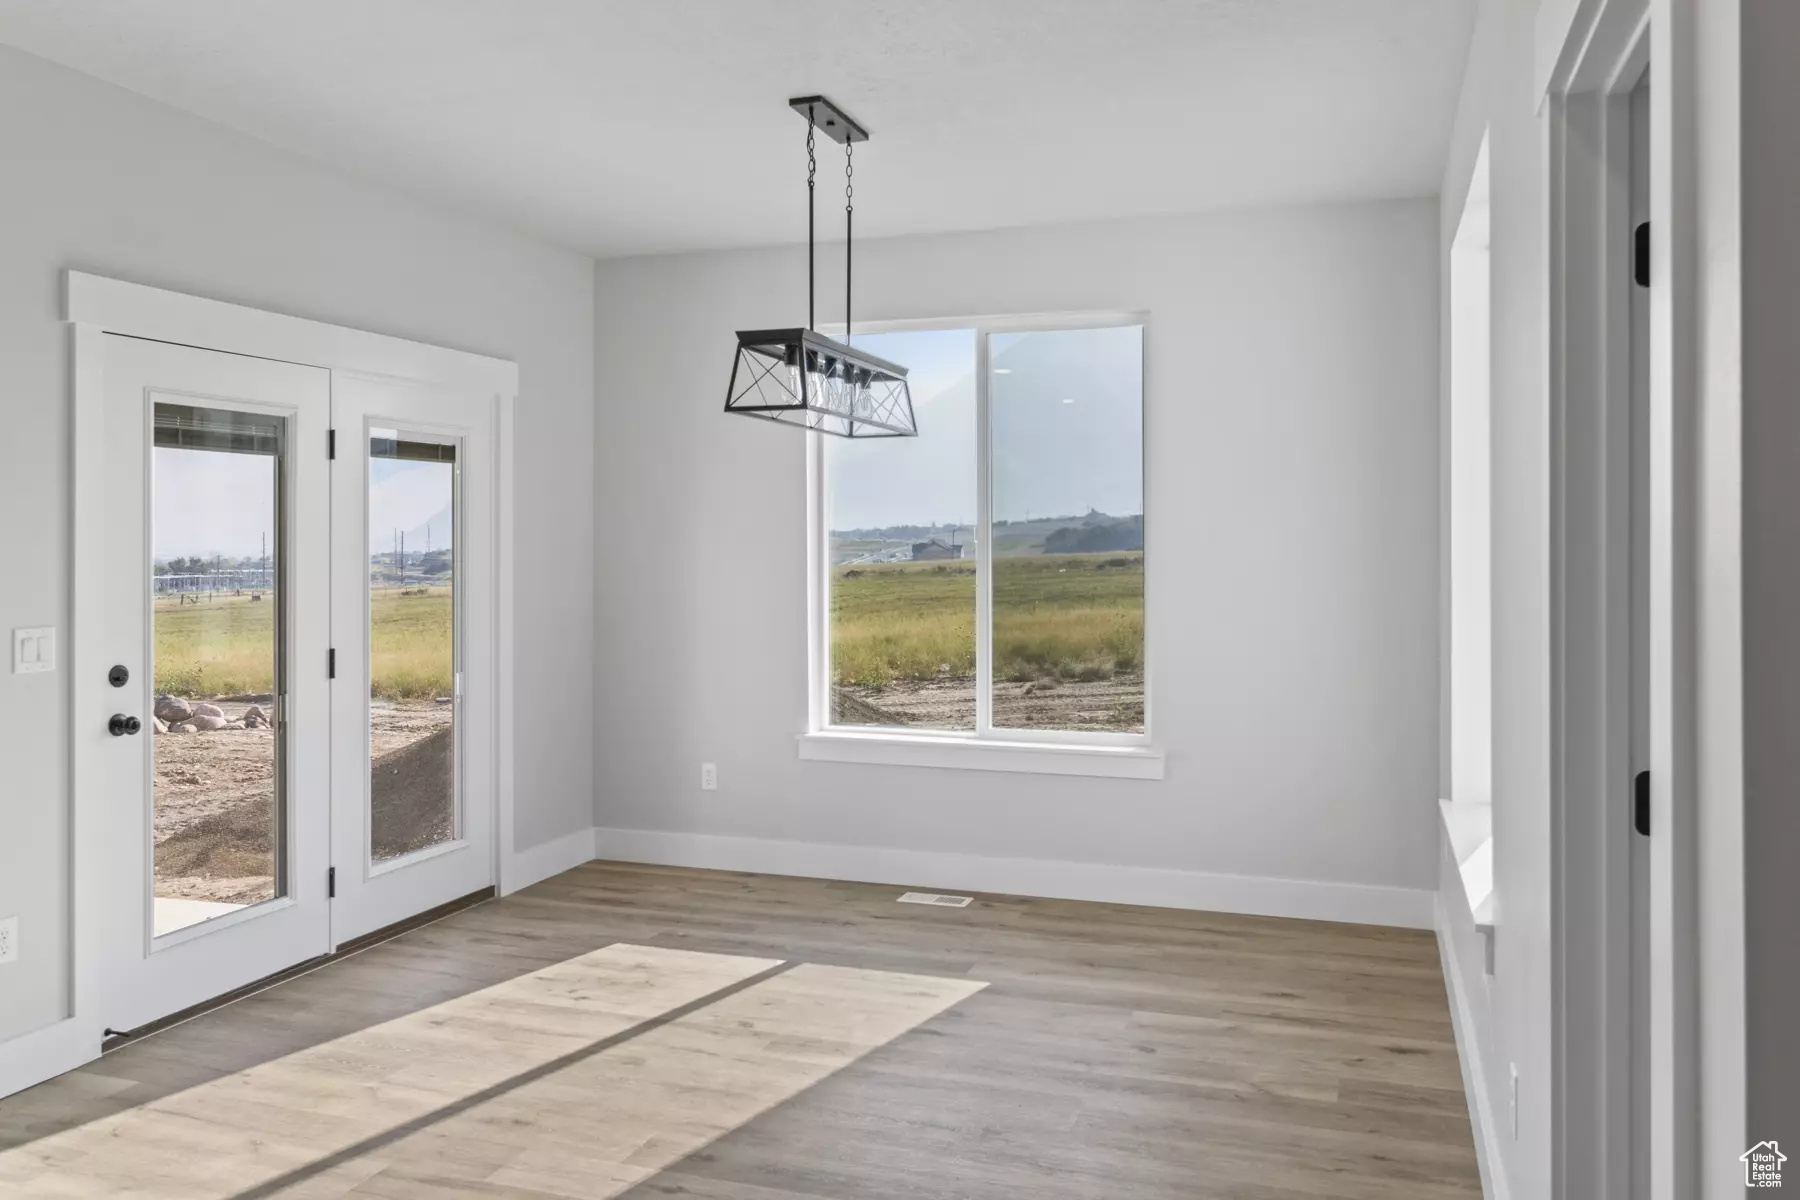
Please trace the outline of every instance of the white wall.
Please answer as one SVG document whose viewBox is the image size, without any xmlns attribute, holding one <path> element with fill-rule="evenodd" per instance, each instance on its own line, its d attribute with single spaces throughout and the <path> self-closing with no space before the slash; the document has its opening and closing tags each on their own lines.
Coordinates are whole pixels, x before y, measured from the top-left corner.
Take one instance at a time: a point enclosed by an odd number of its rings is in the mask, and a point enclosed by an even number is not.
<svg viewBox="0 0 1800 1200">
<path fill-rule="evenodd" d="M 1086 310 L 1147 309 L 1149 593 L 1155 735 L 1168 752 L 1167 779 L 1152 783 L 798 761 L 793 740 L 806 723 L 803 438 L 794 431 L 721 414 L 736 330 L 805 322 L 804 251 L 783 249 L 602 262 L 597 269 L 599 688 L 595 716 L 600 854 L 654 853 L 707 861 L 772 862 L 751 843 L 713 843 L 709 837 L 798 840 L 859 850 L 790 856 L 782 861 L 916 869 L 915 851 L 1126 866 L 1407 889 L 1424 924 L 1435 879 L 1438 709 L 1437 205 L 1430 200 L 1287 209 L 858 244 L 858 313 L 874 319 Z M 841 257 L 821 258 L 822 320 L 840 316 Z M 700 761 L 719 763 L 719 791 L 699 790 Z"/>
<path fill-rule="evenodd" d="M 1446 270 L 1485 128 L 1489 138 L 1492 319 L 1490 350 L 1492 532 L 1491 536 L 1493 680 L 1491 747 L 1495 870 L 1495 971 L 1488 988 L 1490 1029 L 1476 1029 L 1461 1049 L 1491 1054 L 1483 1064 L 1489 1110 L 1502 1125 L 1499 1161 L 1485 1163 L 1499 1188 L 1519 1199 L 1551 1196 L 1551 1120 L 1550 672 L 1549 409 L 1546 362 L 1543 137 L 1534 94 L 1535 6 L 1515 0 L 1483 0 L 1477 18 L 1440 201 L 1439 247 Z M 1519 1071 L 1519 1130 L 1511 1137 L 1509 1067 Z"/>
<path fill-rule="evenodd" d="M 0 628 L 69 624 L 70 535 L 69 340 L 60 319 L 60 271 L 72 268 L 512 359 L 519 363 L 517 689 L 524 702 L 517 729 L 517 842 L 521 849 L 590 825 L 593 776 L 589 721 L 592 608 L 592 262 L 580 256 L 428 208 L 58 66 L 0 46 L 0 406 L 5 422 L 0 444 Z M 67 1016 L 69 678 L 58 673 L 0 677 L 0 914 L 20 916 L 22 960 L 0 970 L 0 1041 Z"/>
</svg>

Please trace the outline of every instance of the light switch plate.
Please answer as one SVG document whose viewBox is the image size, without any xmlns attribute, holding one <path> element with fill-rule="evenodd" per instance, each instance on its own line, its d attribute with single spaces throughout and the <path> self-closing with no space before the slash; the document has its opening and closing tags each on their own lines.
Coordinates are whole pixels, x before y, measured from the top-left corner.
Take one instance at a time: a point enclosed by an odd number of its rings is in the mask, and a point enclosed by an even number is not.
<svg viewBox="0 0 1800 1200">
<path fill-rule="evenodd" d="M 55 627 L 18 629 L 13 630 L 13 673 L 18 674 L 44 672 L 55 670 Z"/>
</svg>

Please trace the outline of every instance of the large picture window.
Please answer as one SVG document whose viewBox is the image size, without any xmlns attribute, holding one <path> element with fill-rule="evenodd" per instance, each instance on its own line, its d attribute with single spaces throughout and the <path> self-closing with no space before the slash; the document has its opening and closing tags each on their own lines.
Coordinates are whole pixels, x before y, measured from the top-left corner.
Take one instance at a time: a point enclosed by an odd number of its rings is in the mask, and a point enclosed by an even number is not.
<svg viewBox="0 0 1800 1200">
<path fill-rule="evenodd" d="M 920 437 L 863 441 L 823 438 L 816 456 L 822 556 L 818 723 L 829 728 L 928 731 L 978 739 L 1140 742 L 1147 738 L 1143 372 L 1143 324 L 1137 317 L 1098 320 L 1008 321 L 884 329 L 855 335 L 855 345 L 908 367 Z"/>
</svg>

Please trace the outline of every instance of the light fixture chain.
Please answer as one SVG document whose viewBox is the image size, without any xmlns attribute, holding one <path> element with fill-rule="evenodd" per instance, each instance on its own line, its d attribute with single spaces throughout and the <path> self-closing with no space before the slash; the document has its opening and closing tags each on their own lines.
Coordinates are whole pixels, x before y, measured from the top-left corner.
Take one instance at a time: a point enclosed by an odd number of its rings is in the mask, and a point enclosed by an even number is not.
<svg viewBox="0 0 1800 1200">
<path fill-rule="evenodd" d="M 815 179 L 817 167 L 814 138 L 815 124 L 813 108 L 809 105 L 807 134 L 808 174 L 807 180 L 808 196 L 808 248 L 809 302 L 808 329 L 816 329 L 816 293 L 814 255 L 814 209 Z"/>
<path fill-rule="evenodd" d="M 846 292 L 845 343 L 849 344 L 852 334 L 851 322 L 852 300 L 853 204 L 853 139 L 847 137 L 845 143 L 846 153 Z"/>
</svg>

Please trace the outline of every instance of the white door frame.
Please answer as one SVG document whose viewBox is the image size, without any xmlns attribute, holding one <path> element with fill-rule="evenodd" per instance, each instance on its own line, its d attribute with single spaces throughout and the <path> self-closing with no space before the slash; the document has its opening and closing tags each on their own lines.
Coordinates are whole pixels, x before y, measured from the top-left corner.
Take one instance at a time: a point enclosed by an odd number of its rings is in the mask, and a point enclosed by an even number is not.
<svg viewBox="0 0 1800 1200">
<path fill-rule="evenodd" d="M 70 705 L 72 729 L 111 703 L 93 631 L 100 626 L 99 605 L 105 535 L 104 489 L 95 485 L 103 470 L 104 336 L 110 333 L 363 374 L 383 375 L 446 385 L 464 393 L 492 396 L 496 404 L 496 556 L 495 852 L 494 877 L 501 894 L 522 885 L 514 860 L 513 595 L 513 422 L 518 368 L 512 362 L 69 270 L 65 276 L 64 320 L 73 327 L 73 556 Z M 101 915 L 106 896 L 95 851 L 103 834 L 94 772 L 81 753 L 72 756 L 72 979 L 70 1016 L 45 1032 L 45 1041 L 60 1048 L 53 1074 L 97 1057 L 102 1039 L 98 958 L 104 947 Z"/>
<path fill-rule="evenodd" d="M 1686 0 L 1583 0 L 1547 74 L 1552 538 L 1553 768 L 1552 820 L 1553 1173 L 1558 1195 L 1625 1200 L 1629 1183 L 1630 836 L 1625 818 L 1629 793 L 1629 545 L 1630 272 L 1628 231 L 1629 93 L 1647 65 L 1651 72 L 1650 594 L 1651 948 L 1649 1011 L 1653 1200 L 1694 1196 L 1697 1182 L 1696 793 L 1694 554 L 1696 354 L 1693 41 Z"/>
</svg>

